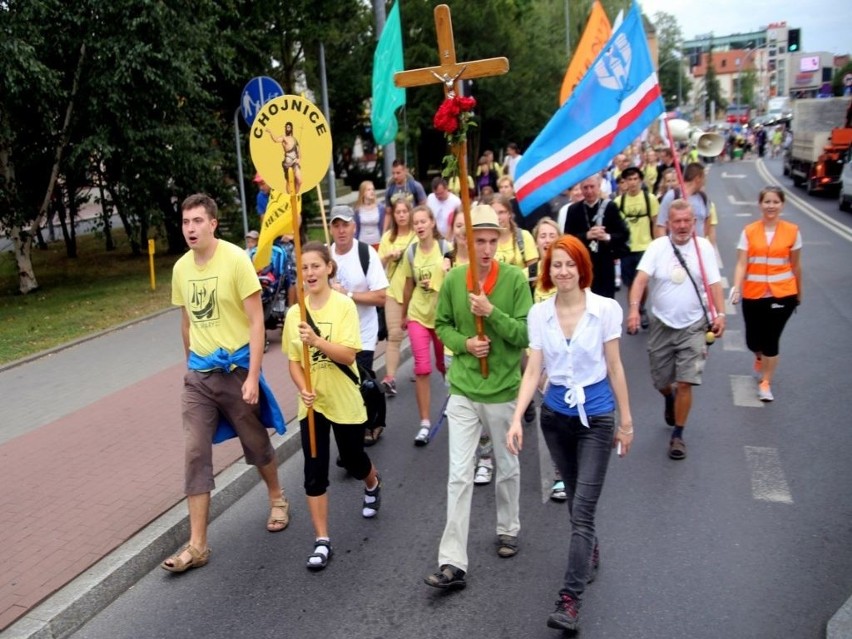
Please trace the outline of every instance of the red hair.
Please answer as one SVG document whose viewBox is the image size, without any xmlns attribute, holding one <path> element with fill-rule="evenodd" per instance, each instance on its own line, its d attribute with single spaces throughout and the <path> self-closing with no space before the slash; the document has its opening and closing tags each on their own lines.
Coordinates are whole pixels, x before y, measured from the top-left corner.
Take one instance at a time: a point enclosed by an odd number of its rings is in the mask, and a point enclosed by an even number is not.
<svg viewBox="0 0 852 639">
<path fill-rule="evenodd" d="M 555 288 L 550 273 L 554 250 L 560 249 L 566 252 L 577 267 L 579 275 L 579 286 L 583 289 L 590 287 L 592 282 L 593 276 L 591 257 L 585 245 L 574 236 L 566 234 L 558 238 L 549 248 L 542 262 L 541 271 L 539 276 L 542 289 L 546 290 Z"/>
</svg>

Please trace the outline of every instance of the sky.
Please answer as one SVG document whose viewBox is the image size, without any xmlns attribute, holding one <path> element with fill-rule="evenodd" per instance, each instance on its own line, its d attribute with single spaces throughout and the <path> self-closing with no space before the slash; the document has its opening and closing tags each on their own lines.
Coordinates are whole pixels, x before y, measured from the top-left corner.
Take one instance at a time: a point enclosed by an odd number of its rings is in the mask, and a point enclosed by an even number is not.
<svg viewBox="0 0 852 639">
<path fill-rule="evenodd" d="M 663 11 L 673 15 L 680 25 L 684 39 L 688 40 L 711 32 L 718 36 L 755 31 L 771 23 L 786 21 L 788 28 L 801 28 L 801 46 L 803 52 L 825 51 L 836 54 L 852 53 L 852 3 L 847 0 L 714 0 L 710 2 L 700 2 L 688 0 L 639 0 L 643 12 L 652 19 L 656 12 Z"/>
</svg>

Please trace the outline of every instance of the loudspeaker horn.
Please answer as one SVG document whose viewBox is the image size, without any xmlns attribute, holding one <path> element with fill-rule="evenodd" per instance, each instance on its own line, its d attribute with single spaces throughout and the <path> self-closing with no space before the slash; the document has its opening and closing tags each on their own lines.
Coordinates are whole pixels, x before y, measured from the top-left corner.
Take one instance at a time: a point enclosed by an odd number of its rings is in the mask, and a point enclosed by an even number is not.
<svg viewBox="0 0 852 639">
<path fill-rule="evenodd" d="M 689 141 L 690 125 L 686 120 L 678 119 L 672 119 L 667 122 L 669 133 L 674 140 L 680 142 L 684 142 Z"/>
<path fill-rule="evenodd" d="M 720 135 L 715 133 L 705 132 L 696 128 L 690 131 L 689 141 L 698 151 L 699 155 L 706 157 L 715 157 L 721 154 L 725 145 L 725 139 Z"/>
</svg>

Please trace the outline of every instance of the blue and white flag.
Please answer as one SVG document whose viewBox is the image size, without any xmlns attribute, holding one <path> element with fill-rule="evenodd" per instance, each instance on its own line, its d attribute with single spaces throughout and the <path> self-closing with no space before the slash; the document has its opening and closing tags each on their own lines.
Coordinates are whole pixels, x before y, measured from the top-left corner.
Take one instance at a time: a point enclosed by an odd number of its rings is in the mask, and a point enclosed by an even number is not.
<svg viewBox="0 0 852 639">
<path fill-rule="evenodd" d="M 634 3 L 624 21 L 617 27 L 612 36 L 567 101 L 556 113 L 524 154 L 516 169 L 515 192 L 523 214 L 528 215 L 535 209 L 578 182 L 605 168 L 613 157 L 639 136 L 664 110 L 659 83 L 651 61 L 638 4 Z"/>
</svg>

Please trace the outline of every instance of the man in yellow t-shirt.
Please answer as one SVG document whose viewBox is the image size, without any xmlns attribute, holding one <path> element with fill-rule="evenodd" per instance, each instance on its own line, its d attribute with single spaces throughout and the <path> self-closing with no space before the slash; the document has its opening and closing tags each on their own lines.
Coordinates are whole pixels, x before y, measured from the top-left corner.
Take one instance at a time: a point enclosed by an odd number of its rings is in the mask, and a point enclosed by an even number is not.
<svg viewBox="0 0 852 639">
<path fill-rule="evenodd" d="M 630 252 L 620 258 L 622 281 L 628 292 L 636 276 L 636 270 L 643 254 L 654 238 L 653 231 L 659 208 L 658 199 L 643 188 L 643 172 L 637 167 L 627 167 L 621 174 L 626 188 L 625 192 L 615 200 L 630 231 Z M 648 329 L 649 322 L 645 306 L 645 296 L 643 296 L 640 311 L 640 321 L 643 329 Z"/>
<path fill-rule="evenodd" d="M 239 437 L 247 462 L 257 467 L 267 487 L 270 509 L 267 530 L 275 532 L 285 529 L 289 521 L 289 506 L 279 483 L 276 460 L 266 425 L 275 425 L 283 433 L 283 418 L 260 372 L 265 334 L 259 282 L 252 263 L 242 248 L 214 236 L 218 221 L 218 207 L 213 199 L 203 193 L 189 196 L 182 204 L 182 230 L 190 250 L 175 263 L 172 281 L 172 303 L 182 308 L 181 332 L 189 369 L 184 379 L 182 409 L 186 454 L 185 481 L 190 523 L 190 541 L 184 548 L 160 565 L 169 572 L 182 572 L 207 564 L 210 552 L 207 541 L 210 493 L 214 486 L 212 452 L 212 443 L 220 438 L 220 419 L 226 419 L 232 433 Z"/>
</svg>

